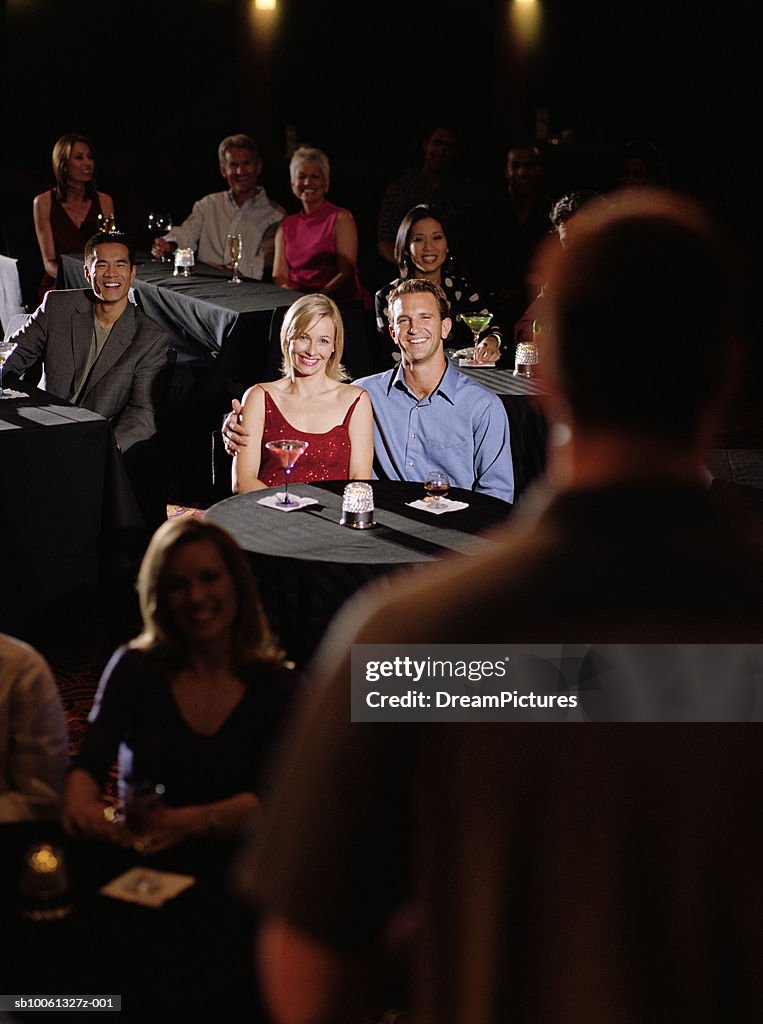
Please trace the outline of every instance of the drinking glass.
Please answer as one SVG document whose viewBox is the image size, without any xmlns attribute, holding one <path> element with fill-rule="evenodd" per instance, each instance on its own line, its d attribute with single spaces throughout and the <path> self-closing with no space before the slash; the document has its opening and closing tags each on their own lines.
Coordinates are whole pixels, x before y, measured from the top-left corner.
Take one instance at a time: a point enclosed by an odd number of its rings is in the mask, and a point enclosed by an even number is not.
<svg viewBox="0 0 763 1024">
<path fill-rule="evenodd" d="M 127 785 L 124 794 L 123 812 L 126 825 L 132 834 L 139 836 L 147 828 L 152 811 L 162 804 L 165 788 L 163 784 L 146 781 L 135 781 Z"/>
<path fill-rule="evenodd" d="M 147 224 L 149 232 L 153 239 L 161 237 L 171 230 L 173 225 L 172 215 L 169 213 L 149 212 Z M 152 261 L 168 262 L 170 256 L 162 256 L 160 259 L 152 256 Z"/>
<path fill-rule="evenodd" d="M 17 346 L 16 342 L 0 340 L 0 397 L 4 397 L 7 393 L 3 387 L 2 379 L 3 373 L 3 367 L 5 363 L 10 357 Z"/>
<path fill-rule="evenodd" d="M 424 482 L 424 487 L 433 508 L 439 508 L 443 507 L 443 498 L 447 498 L 449 492 L 450 482 L 449 478 L 446 473 L 439 471 L 430 471 L 426 476 Z"/>
<path fill-rule="evenodd" d="M 67 868 L 63 849 L 59 845 L 49 842 L 40 842 L 30 847 L 25 854 L 20 886 L 22 899 L 21 906 L 21 916 L 27 919 L 36 921 L 59 920 L 69 916 L 73 909 L 70 892 Z"/>
<path fill-rule="evenodd" d="M 473 357 L 476 361 L 476 350 L 479 343 L 480 334 L 487 328 L 492 319 L 492 313 L 488 312 L 481 313 L 461 314 L 460 318 L 472 332 L 474 341 L 474 353 Z"/>
<path fill-rule="evenodd" d="M 229 279 L 229 283 L 241 283 L 242 279 L 239 275 L 238 270 L 238 266 L 243 253 L 243 236 L 239 233 L 228 234 L 227 239 L 228 254 L 233 265 L 233 277 Z"/>
<path fill-rule="evenodd" d="M 285 484 L 283 499 L 278 498 L 277 503 L 283 506 L 289 506 L 297 504 L 288 494 L 288 478 L 296 462 L 309 445 L 306 441 L 290 439 L 283 439 L 266 442 L 266 448 L 272 452 L 280 462 L 284 470 Z"/>
</svg>

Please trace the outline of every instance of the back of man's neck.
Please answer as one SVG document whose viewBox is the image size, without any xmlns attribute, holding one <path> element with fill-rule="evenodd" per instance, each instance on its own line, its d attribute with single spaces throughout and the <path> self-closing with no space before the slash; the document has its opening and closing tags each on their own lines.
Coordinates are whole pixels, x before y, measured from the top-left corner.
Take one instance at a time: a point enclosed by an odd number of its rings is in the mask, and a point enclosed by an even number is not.
<svg viewBox="0 0 763 1024">
<path fill-rule="evenodd" d="M 581 490 L 617 485 L 660 483 L 689 486 L 707 486 L 708 480 L 703 458 L 705 449 L 699 444 L 678 447 L 672 446 L 670 440 L 647 436 L 596 432 L 579 435 L 574 433 L 567 443 L 552 449 L 549 454 L 549 477 L 557 490 Z"/>
</svg>

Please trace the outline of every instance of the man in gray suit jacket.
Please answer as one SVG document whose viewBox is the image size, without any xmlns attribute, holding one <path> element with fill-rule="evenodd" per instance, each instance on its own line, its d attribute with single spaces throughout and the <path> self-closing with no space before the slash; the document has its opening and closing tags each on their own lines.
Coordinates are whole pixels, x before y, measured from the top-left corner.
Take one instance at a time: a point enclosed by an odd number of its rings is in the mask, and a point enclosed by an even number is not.
<svg viewBox="0 0 763 1024">
<path fill-rule="evenodd" d="M 158 393 L 167 364 L 168 334 L 129 301 L 129 291 L 136 272 L 133 248 L 125 235 L 117 232 L 96 235 L 86 243 L 84 272 L 92 290 L 50 290 L 27 324 L 11 337 L 19 344 L 4 368 L 8 375 L 19 375 L 42 360 L 43 376 L 41 387 L 59 397 L 100 414 L 111 421 L 118 446 L 123 453 L 137 443 L 149 440 L 156 434 L 155 413 Z"/>
<path fill-rule="evenodd" d="M 50 290 L 27 324 L 11 337 L 19 344 L 4 368 L 8 374 L 18 376 L 41 362 L 44 369 L 41 387 L 60 398 L 109 418 L 149 534 L 166 518 L 167 476 L 163 452 L 157 437 L 156 411 L 168 364 L 169 337 L 163 329 L 129 301 L 129 292 L 136 273 L 134 251 L 129 239 L 120 232 L 95 234 L 84 246 L 84 272 L 92 290 Z"/>
</svg>

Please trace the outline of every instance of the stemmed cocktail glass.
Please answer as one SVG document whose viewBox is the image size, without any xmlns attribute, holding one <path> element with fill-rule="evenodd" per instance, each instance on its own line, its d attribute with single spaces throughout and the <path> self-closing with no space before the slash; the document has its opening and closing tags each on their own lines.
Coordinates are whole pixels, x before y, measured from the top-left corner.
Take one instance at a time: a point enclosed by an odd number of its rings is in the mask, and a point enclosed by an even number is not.
<svg viewBox="0 0 763 1024">
<path fill-rule="evenodd" d="M 291 506 L 299 503 L 288 495 L 288 481 L 289 475 L 298 459 L 309 446 L 307 441 L 292 439 L 282 439 L 266 442 L 266 448 L 271 451 L 280 462 L 284 470 L 285 486 L 283 500 L 278 499 L 277 503 L 283 506 Z"/>
<path fill-rule="evenodd" d="M 480 334 L 487 328 L 492 319 L 492 313 L 488 312 L 483 313 L 461 314 L 460 318 L 472 332 L 474 340 L 474 358 L 476 361 L 476 350 L 479 343 Z"/>
</svg>

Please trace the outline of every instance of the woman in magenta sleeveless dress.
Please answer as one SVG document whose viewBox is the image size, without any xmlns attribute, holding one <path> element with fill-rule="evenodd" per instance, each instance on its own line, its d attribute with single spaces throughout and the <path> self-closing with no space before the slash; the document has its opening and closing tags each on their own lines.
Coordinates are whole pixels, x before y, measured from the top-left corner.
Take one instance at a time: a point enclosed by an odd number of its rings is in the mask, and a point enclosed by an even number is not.
<svg viewBox="0 0 763 1024">
<path fill-rule="evenodd" d="M 52 163 L 57 186 L 35 197 L 33 203 L 33 215 L 36 233 L 44 267 L 44 274 L 39 286 L 38 295 L 40 303 L 48 290 L 55 288 L 58 269 L 58 260 L 61 254 L 83 252 L 88 239 L 100 229 L 99 214 L 113 218 L 114 208 L 112 197 L 97 191 L 94 184 L 95 164 L 91 142 L 84 136 L 72 133 L 59 138 L 53 148 Z"/>
<path fill-rule="evenodd" d="M 302 205 L 302 212 L 287 216 L 279 225 L 275 239 L 273 282 L 281 286 L 306 293 L 322 293 L 330 296 L 338 303 L 361 301 L 366 308 L 371 308 L 371 296 L 360 283 L 357 269 L 358 241 L 356 224 L 351 212 L 326 200 L 330 171 L 328 158 L 323 151 L 310 147 L 300 147 L 294 152 L 290 164 L 291 189 Z"/>
<path fill-rule="evenodd" d="M 373 415 L 369 397 L 363 389 L 344 382 L 345 373 L 341 365 L 343 345 L 343 326 L 339 308 L 323 293 L 300 297 L 287 311 L 281 330 L 284 375 L 280 380 L 254 385 L 244 395 L 241 413 L 242 423 L 250 435 L 247 443 L 233 458 L 232 490 L 239 493 L 280 485 L 283 481 L 283 467 L 266 447 L 268 440 L 287 439 L 307 440 L 308 446 L 290 473 L 290 482 L 311 482 L 333 479 L 371 479 L 373 457 Z"/>
</svg>

